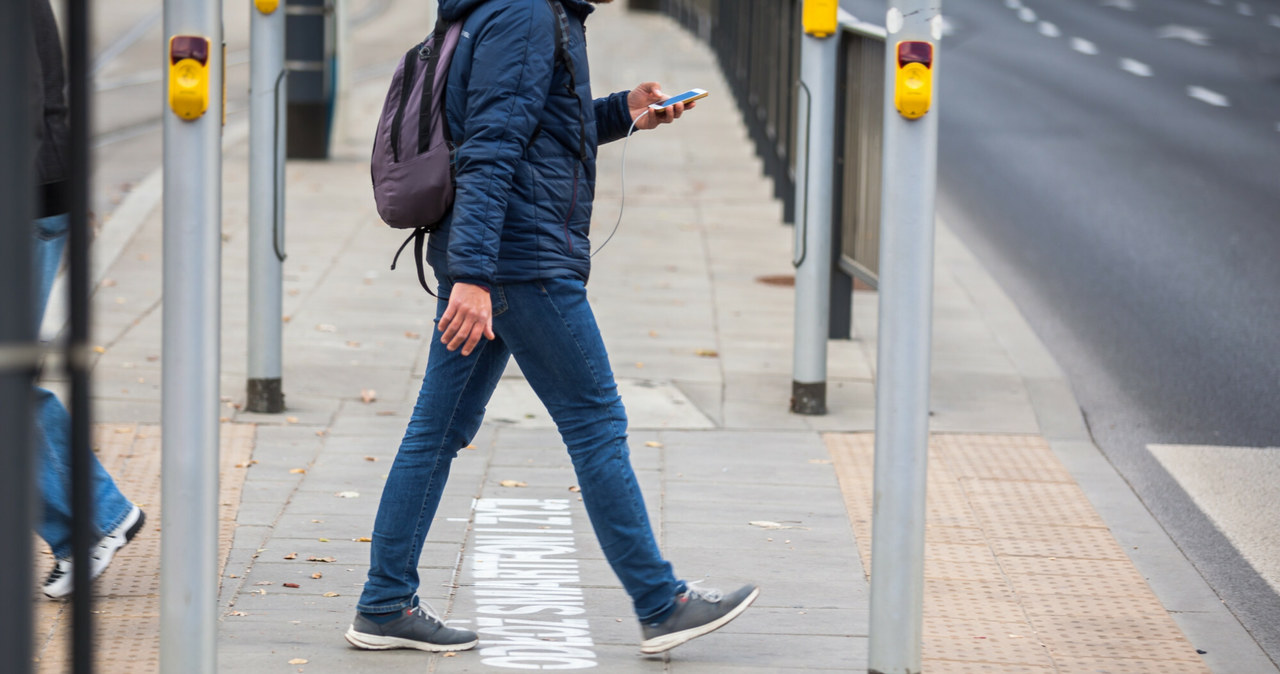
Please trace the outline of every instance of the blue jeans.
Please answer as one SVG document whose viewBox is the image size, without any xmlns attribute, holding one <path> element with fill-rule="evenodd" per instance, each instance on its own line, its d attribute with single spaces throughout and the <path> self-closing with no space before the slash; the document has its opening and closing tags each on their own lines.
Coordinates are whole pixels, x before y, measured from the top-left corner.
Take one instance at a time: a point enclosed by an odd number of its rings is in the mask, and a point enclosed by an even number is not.
<svg viewBox="0 0 1280 674">
<path fill-rule="evenodd" d="M 470 357 L 445 349 L 438 328 L 433 335 L 426 374 L 413 413 L 383 491 L 372 538 L 371 567 L 357 610 L 368 613 L 387 613 L 413 606 L 419 581 L 417 566 L 427 532 L 436 512 L 453 458 L 479 431 L 486 405 L 512 355 L 529 383 L 551 414 L 567 447 L 593 529 L 609 563 L 631 597 L 638 617 L 645 622 L 662 620 L 674 610 L 676 597 L 686 589 L 659 552 L 629 458 L 625 411 L 619 397 L 602 340 L 581 281 L 558 279 L 497 286 L 492 289 L 494 341 L 482 340 Z M 448 304 L 443 298 L 437 306 L 437 322 Z M 447 299 L 450 286 L 441 281 L 440 296 Z"/>
<path fill-rule="evenodd" d="M 72 522 L 70 484 L 70 419 L 66 409 L 53 393 L 42 388 L 35 388 L 38 486 L 41 494 L 42 508 L 38 532 L 58 558 L 70 558 Z M 35 220 L 33 266 L 37 276 L 35 286 L 36 325 L 40 325 L 54 280 L 60 265 L 68 228 L 67 215 L 58 215 Z M 94 477 L 94 521 L 100 538 L 122 524 L 133 505 L 120 493 L 113 480 L 93 456 L 92 465 Z"/>
</svg>

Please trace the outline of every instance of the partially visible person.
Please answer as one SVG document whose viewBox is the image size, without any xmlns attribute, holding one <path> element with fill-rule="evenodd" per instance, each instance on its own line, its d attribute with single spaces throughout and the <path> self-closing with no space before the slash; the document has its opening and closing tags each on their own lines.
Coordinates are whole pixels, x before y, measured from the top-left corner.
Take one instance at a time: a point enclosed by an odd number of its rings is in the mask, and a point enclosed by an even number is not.
<svg viewBox="0 0 1280 674">
<path fill-rule="evenodd" d="M 31 0 L 34 50 L 30 60 L 31 78 L 36 83 L 33 128 L 38 144 L 36 167 L 38 194 L 36 201 L 37 220 L 33 223 L 33 257 L 36 327 L 41 324 L 51 288 L 61 263 L 69 224 L 67 193 L 69 133 L 62 51 L 58 29 L 49 0 Z M 72 519 L 70 485 L 70 418 L 64 406 L 53 393 L 37 386 L 35 395 L 38 486 L 42 504 L 38 533 L 50 547 L 56 560 L 43 584 L 43 592 L 51 598 L 63 598 L 73 593 L 71 549 Z M 93 457 L 94 522 L 99 539 L 90 552 L 90 578 L 98 578 L 118 551 L 133 538 L 146 521 L 143 511 L 123 496 L 110 476 Z"/>
</svg>

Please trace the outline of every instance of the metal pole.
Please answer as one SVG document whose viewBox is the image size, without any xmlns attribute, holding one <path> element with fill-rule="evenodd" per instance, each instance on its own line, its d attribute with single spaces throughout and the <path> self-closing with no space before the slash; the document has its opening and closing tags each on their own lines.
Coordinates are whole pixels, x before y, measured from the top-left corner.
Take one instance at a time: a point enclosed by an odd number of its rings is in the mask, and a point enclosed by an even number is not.
<svg viewBox="0 0 1280 674">
<path fill-rule="evenodd" d="M 164 108 L 164 246 L 162 419 L 163 427 L 160 672 L 216 673 L 219 431 L 221 188 L 221 128 L 223 112 L 223 48 L 220 0 L 164 0 L 165 67 L 176 74 L 167 78 Z"/>
<path fill-rule="evenodd" d="M 878 674 L 918 674 L 921 670 L 921 649 L 929 398 L 936 175 L 937 111 L 909 120 L 895 99 L 913 88 L 919 93 L 920 78 L 910 79 L 898 46 L 909 41 L 926 43 L 930 55 L 929 78 L 937 71 L 937 44 L 941 36 L 940 0 L 890 0 L 887 18 L 885 106 L 880 266 L 873 524 L 868 671 Z M 932 101 L 932 84 L 926 91 Z"/>
<path fill-rule="evenodd" d="M 89 88 L 90 16 L 87 0 L 67 0 L 68 103 L 69 109 L 69 241 L 68 254 L 70 334 L 66 346 L 66 365 L 70 380 L 70 428 L 73 583 L 73 610 L 72 671 L 78 674 L 88 674 L 93 671 L 94 628 L 90 552 L 99 535 L 94 524 L 94 460 L 91 450 L 91 398 L 89 351 L 89 295 L 90 277 L 88 209 L 91 159 L 89 126 L 91 118 Z"/>
<path fill-rule="evenodd" d="M 839 41 L 834 28 L 836 11 L 833 2 L 830 11 L 831 32 L 820 37 L 810 30 L 812 6 L 825 4 L 806 0 L 805 14 L 806 32 L 802 39 L 796 169 L 795 298 L 795 315 L 791 412 L 809 415 L 826 415 L 827 346 L 831 284 L 833 202 L 832 197 L 835 148 L 836 73 Z"/>
<path fill-rule="evenodd" d="M 247 409 L 252 412 L 279 413 L 285 409 L 282 388 L 282 287 L 284 238 L 285 92 L 285 12 L 272 0 L 256 0 L 251 19 L 249 243 L 249 284 Z"/>
<path fill-rule="evenodd" d="M 39 355 L 35 340 L 31 256 L 32 241 L 31 228 L 34 201 L 32 128 L 33 101 L 43 100 L 28 69 L 32 53 L 29 2 L 0 2 L 0 69 L 0 90 L 11 94 L 0 97 L 0 317 L 0 402 L 0 424 L 6 439 L 0 446 L 4 469 L 0 471 L 0 538 L 6 542 L 5 554 L 0 557 L 0 596 L 16 598 L 0 632 L 0 652 L 15 674 L 31 673 L 33 637 L 30 594 L 32 585 L 31 548 L 34 505 L 32 487 L 35 482 L 32 435 L 33 406 L 31 382 Z"/>
</svg>

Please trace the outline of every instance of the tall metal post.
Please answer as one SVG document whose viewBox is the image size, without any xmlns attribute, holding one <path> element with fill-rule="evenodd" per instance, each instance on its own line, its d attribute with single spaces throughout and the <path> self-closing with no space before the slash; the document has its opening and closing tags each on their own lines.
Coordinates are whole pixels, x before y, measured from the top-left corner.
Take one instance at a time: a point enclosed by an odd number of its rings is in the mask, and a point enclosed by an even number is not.
<svg viewBox="0 0 1280 674">
<path fill-rule="evenodd" d="M 835 149 L 836 74 L 838 61 L 837 4 L 832 0 L 804 0 L 804 33 L 802 37 L 796 167 L 795 286 L 795 315 L 791 412 L 809 415 L 826 415 L 827 346 L 831 287 L 834 165 Z"/>
<path fill-rule="evenodd" d="M 878 674 L 918 674 L 921 670 L 923 579 L 929 410 L 929 393 L 936 177 L 937 111 L 928 112 L 933 99 L 932 81 L 937 69 L 936 46 L 941 37 L 940 0 L 890 0 L 886 24 L 886 71 L 879 302 L 870 619 L 869 671 Z"/>
<path fill-rule="evenodd" d="M 285 86 L 285 13 L 276 0 L 255 0 L 251 18 L 249 236 L 249 284 L 247 409 L 252 412 L 279 413 L 285 409 L 282 382 L 282 289 L 284 246 Z"/>
<path fill-rule="evenodd" d="M 69 237 L 68 258 L 70 331 L 66 347 L 67 372 L 70 378 L 70 442 L 72 526 L 73 587 L 77 589 L 73 598 L 72 671 L 76 674 L 88 674 L 94 670 L 94 638 L 93 593 L 86 590 L 91 586 L 90 551 L 100 535 L 95 526 L 94 459 L 91 450 L 91 395 L 89 351 L 90 335 L 90 263 L 89 190 L 91 161 L 90 150 L 90 124 L 89 63 L 91 44 L 89 3 L 85 0 L 67 0 L 68 107 L 69 111 L 68 176 Z"/>
<path fill-rule="evenodd" d="M 224 57 L 221 0 L 164 0 L 166 99 L 164 103 L 164 207 L 162 423 L 163 427 L 160 672 L 215 674 L 216 658 L 218 524 L 221 217 L 221 143 Z"/>
<path fill-rule="evenodd" d="M 30 596 L 32 585 L 31 548 L 34 505 L 32 501 L 34 478 L 32 431 L 33 412 L 31 383 L 39 354 L 35 344 L 31 256 L 32 241 L 31 228 L 34 201 L 32 128 L 33 100 L 43 100 L 30 73 L 30 2 L 0 2 L 0 69 L 0 90 L 11 94 L 0 97 L 0 317 L 0 402 L 0 424 L 6 440 L 0 444 L 0 500 L 0 538 L 6 541 L 5 555 L 0 556 L 0 596 L 15 597 L 0 633 L 0 654 L 16 674 L 32 672 L 33 634 Z"/>
</svg>

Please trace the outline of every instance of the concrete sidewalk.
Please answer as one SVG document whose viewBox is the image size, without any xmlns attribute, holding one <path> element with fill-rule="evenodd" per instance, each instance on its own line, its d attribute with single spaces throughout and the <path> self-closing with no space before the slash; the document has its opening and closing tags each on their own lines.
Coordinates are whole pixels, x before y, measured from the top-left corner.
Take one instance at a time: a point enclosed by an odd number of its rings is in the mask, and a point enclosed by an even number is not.
<svg viewBox="0 0 1280 674">
<path fill-rule="evenodd" d="M 831 343 L 830 415 L 804 418 L 789 413 L 793 290 L 760 279 L 791 274 L 791 239 L 718 68 L 706 47 L 665 19 L 603 6 L 589 25 L 595 91 L 601 94 L 655 78 L 672 90 L 698 86 L 714 93 L 679 124 L 633 138 L 627 157 L 626 211 L 615 239 L 596 257 L 590 293 L 631 419 L 632 458 L 664 551 L 683 577 L 726 589 L 751 580 L 763 586 L 757 605 L 725 629 L 659 657 L 638 656 L 639 629 L 591 533 L 567 456 L 550 420 L 513 365 L 501 383 L 481 433 L 457 461 L 421 561 L 421 597 L 456 623 L 481 630 L 480 650 L 442 657 L 416 652 L 358 653 L 342 640 L 368 566 L 368 542 L 378 497 L 425 369 L 434 300 L 421 291 L 411 270 L 386 271 L 401 235 L 378 222 L 369 191 L 367 153 L 386 82 L 372 80 L 353 87 L 334 159 L 288 164 L 284 387 L 289 411 L 279 416 L 244 414 L 246 147 L 238 144 L 225 155 L 223 389 L 232 450 L 249 457 L 223 468 L 223 493 L 235 523 L 222 579 L 218 669 L 237 672 L 484 671 L 535 665 L 596 667 L 607 672 L 861 671 L 866 668 L 876 297 L 855 293 L 855 340 Z M 927 672 L 1274 672 L 1272 665 L 1202 582 L 1092 445 L 1068 386 L 1052 360 L 990 277 L 942 223 L 937 252 L 925 664 Z M 111 264 L 95 297 L 97 418 L 136 435 L 159 420 L 161 213 L 154 211 Z M 155 586 L 134 580 L 156 573 L 158 560 L 134 543 L 99 582 L 104 644 L 128 643 L 133 659 L 101 662 L 103 671 L 153 671 L 157 636 L 137 625 L 159 625 Z M 506 594 L 486 583 L 496 566 L 515 562 L 519 545 L 563 572 L 557 588 Z M 621 143 L 602 149 L 594 235 L 602 242 L 619 216 Z M 426 18 L 386 15 L 388 61 L 400 53 Z M 156 441 L 101 445 L 104 461 L 114 452 L 159 452 Z M 62 623 L 45 620 L 44 672 Z M 159 503 L 149 503 L 146 539 L 158 537 Z"/>
</svg>

